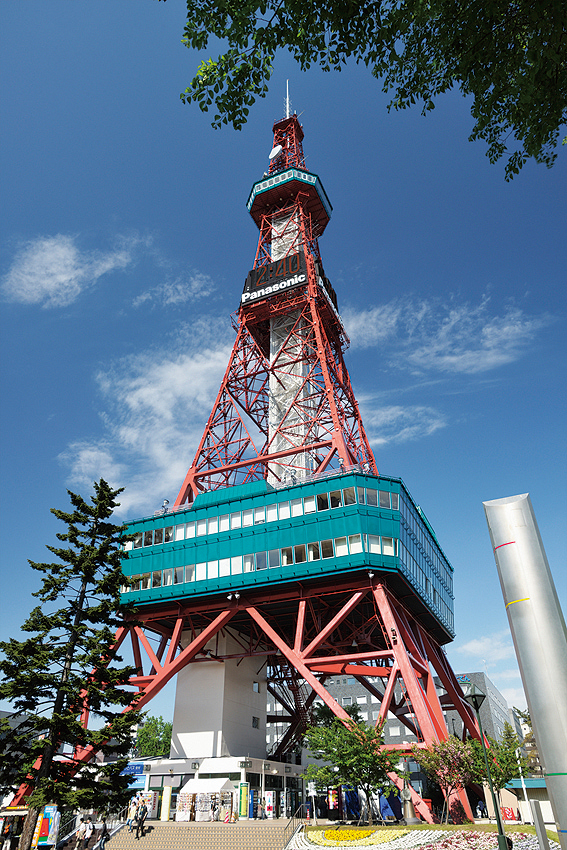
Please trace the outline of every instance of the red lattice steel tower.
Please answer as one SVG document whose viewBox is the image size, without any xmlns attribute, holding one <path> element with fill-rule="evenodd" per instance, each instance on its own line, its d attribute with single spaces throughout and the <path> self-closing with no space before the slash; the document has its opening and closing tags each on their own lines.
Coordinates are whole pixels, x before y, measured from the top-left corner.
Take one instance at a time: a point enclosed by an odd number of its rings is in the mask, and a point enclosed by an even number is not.
<svg viewBox="0 0 567 850">
<path fill-rule="evenodd" d="M 271 483 L 295 481 L 326 470 L 347 468 L 355 464 L 375 473 L 376 467 L 342 355 L 349 342 L 337 310 L 335 293 L 324 272 L 317 242 L 329 220 L 332 209 L 319 178 L 305 169 L 302 141 L 304 133 L 295 114 L 274 124 L 274 142 L 268 174 L 253 186 L 247 206 L 260 232 L 254 267 L 247 279 L 240 308 L 234 322 L 237 334 L 227 369 L 193 463 L 177 498 L 176 506 L 192 501 L 199 492 L 265 478 Z"/>
<path fill-rule="evenodd" d="M 305 169 L 302 129 L 295 114 L 275 123 L 269 170 L 253 187 L 246 205 L 260 231 L 255 263 L 248 275 L 235 321 L 236 338 L 225 375 L 194 459 L 172 509 L 127 524 L 133 537 L 124 569 L 131 580 L 123 595 L 137 606 L 136 621 L 125 621 L 116 638 L 117 647 L 129 640 L 138 674 L 129 682 L 139 695 L 138 707 L 146 705 L 171 679 L 178 676 L 172 754 L 193 763 L 191 756 L 203 756 L 203 740 L 211 741 L 209 756 L 250 754 L 261 760 L 266 757 L 266 723 L 288 725 L 268 757 L 279 762 L 297 752 L 317 697 L 341 720 L 349 719 L 326 685 L 332 676 L 352 676 L 376 706 L 378 722 L 393 714 L 422 747 L 449 738 L 443 710 L 454 707 L 463 721 L 463 733 L 478 737 L 475 719 L 442 649 L 453 637 L 452 569 L 432 529 L 400 479 L 379 476 L 342 356 L 349 342 L 339 315 L 335 294 L 323 270 L 318 243 L 333 211 L 319 177 Z M 245 680 L 250 686 L 242 700 L 254 702 L 255 731 L 236 717 L 234 692 Z M 425 802 L 410 788 L 415 807 L 426 821 L 433 817 Z M 284 713 L 267 713 L 266 693 Z M 473 818 L 466 793 L 457 792 L 466 814 Z M 404 741 L 394 747 L 409 756 L 412 748 Z M 76 757 L 85 762 L 94 755 L 85 749 Z M 436 677 L 447 693 L 440 701 Z M 404 780 L 391 776 L 400 789 Z"/>
</svg>

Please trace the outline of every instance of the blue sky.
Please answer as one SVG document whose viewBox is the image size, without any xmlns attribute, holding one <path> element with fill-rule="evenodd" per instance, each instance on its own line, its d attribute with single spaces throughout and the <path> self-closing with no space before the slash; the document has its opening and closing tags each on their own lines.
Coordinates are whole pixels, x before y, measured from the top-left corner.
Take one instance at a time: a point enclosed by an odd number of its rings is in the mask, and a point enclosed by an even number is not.
<svg viewBox="0 0 567 850">
<path fill-rule="evenodd" d="M 352 342 L 346 361 L 381 472 L 401 477 L 426 513 L 455 569 L 456 639 L 447 652 L 456 672 L 484 669 L 512 704 L 525 706 L 481 501 L 529 491 L 563 606 L 566 598 L 565 340 L 566 334 L 565 147 L 552 171 L 530 163 L 510 185 L 503 180 L 504 164 L 490 165 L 483 144 L 466 141 L 472 127 L 468 103 L 456 93 L 448 93 L 425 119 L 417 110 L 388 115 L 379 84 L 362 67 L 347 67 L 341 74 L 301 73 L 286 55 L 279 57 L 268 97 L 256 104 L 242 132 L 211 129 L 211 117 L 179 101 L 199 59 L 180 44 L 186 10 L 182 0 L 102 3 L 10 0 L 1 4 L 2 142 L 1 281 L 2 317 L 2 435 L 1 638 L 13 636 L 31 608 L 38 579 L 26 560 L 50 560 L 44 544 L 53 543 L 60 525 L 48 509 L 68 507 L 66 487 L 86 495 L 99 476 L 124 489 L 121 518 L 148 514 L 176 496 L 209 414 L 234 339 L 229 320 L 255 256 L 258 232 L 244 207 L 250 188 L 267 167 L 273 122 L 283 116 L 285 83 L 303 124 L 308 168 L 320 176 L 335 210 L 319 247 Z M 168 718 L 172 700 L 162 695 L 149 709 Z"/>
</svg>

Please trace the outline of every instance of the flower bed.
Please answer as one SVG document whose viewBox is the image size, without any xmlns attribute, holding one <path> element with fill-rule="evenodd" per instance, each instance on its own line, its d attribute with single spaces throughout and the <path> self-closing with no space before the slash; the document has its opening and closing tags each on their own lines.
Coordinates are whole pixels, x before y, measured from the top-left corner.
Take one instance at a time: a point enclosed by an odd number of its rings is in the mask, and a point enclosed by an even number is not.
<svg viewBox="0 0 567 850">
<path fill-rule="evenodd" d="M 373 847 L 382 850 L 497 850 L 497 833 L 470 829 L 449 831 L 431 830 L 416 830 L 384 828 L 370 829 L 354 829 L 346 827 L 316 831 L 312 830 L 298 837 L 298 841 L 293 846 L 298 850 L 308 850 L 315 847 L 347 847 L 353 850 L 368 850 Z M 513 843 L 513 850 L 539 850 L 537 836 L 520 832 L 510 832 Z M 560 850 L 560 845 L 550 840 L 550 850 Z"/>
</svg>

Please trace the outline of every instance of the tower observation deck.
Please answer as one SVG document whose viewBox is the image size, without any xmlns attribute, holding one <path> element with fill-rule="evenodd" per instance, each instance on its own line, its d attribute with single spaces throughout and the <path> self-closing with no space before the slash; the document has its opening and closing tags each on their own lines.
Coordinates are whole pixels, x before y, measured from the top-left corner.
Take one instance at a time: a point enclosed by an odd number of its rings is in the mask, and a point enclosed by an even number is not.
<svg viewBox="0 0 567 850">
<path fill-rule="evenodd" d="M 128 523 L 128 556 L 123 568 L 131 583 L 123 589 L 123 598 L 136 604 L 135 621 L 125 621 L 117 636 L 117 647 L 130 640 L 138 673 L 130 682 L 139 692 L 138 708 L 146 705 L 173 677 L 178 677 L 171 756 L 182 759 L 240 756 L 293 761 L 317 697 L 341 720 L 349 717 L 324 686 L 327 678 L 340 674 L 355 676 L 378 706 L 380 719 L 392 714 L 425 744 L 449 738 L 434 679 L 437 675 L 469 734 L 478 737 L 475 719 L 441 647 L 453 639 L 453 570 L 424 515 L 400 479 L 379 474 L 342 356 L 349 342 L 339 314 L 336 294 L 324 270 L 318 243 L 330 220 L 332 207 L 319 176 L 305 169 L 303 131 L 295 114 L 274 123 L 268 172 L 253 185 L 246 206 L 260 232 L 254 262 L 245 279 L 238 311 L 232 318 L 236 336 L 227 368 L 194 458 L 172 508 Z M 266 750 L 266 722 L 287 723 L 287 730 L 268 754 Z M 428 807 L 412 789 L 413 804 L 425 820 L 432 821 Z M 267 712 L 267 695 L 281 707 L 276 716 Z M 465 812 L 472 817 L 465 793 L 458 793 Z M 404 781 L 391 775 L 401 789 Z"/>
</svg>

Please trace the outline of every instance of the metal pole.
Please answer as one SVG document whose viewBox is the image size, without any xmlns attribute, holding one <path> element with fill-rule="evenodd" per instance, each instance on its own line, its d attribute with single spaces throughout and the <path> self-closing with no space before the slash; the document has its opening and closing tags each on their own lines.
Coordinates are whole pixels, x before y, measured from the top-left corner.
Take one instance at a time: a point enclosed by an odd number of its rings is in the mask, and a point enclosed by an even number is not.
<svg viewBox="0 0 567 850">
<path fill-rule="evenodd" d="M 516 751 L 516 760 L 517 758 L 519 772 L 526 805 L 526 809 L 529 814 L 530 809 L 528 797 L 523 772 L 521 768 L 520 755 L 520 750 L 519 747 Z M 522 815 L 522 822 L 526 821 Z M 531 823 L 532 821 L 528 819 L 527 823 Z"/>
<path fill-rule="evenodd" d="M 544 775 L 562 849 L 567 850 L 567 631 L 529 495 L 524 494 L 485 502 L 484 507 L 510 627 L 538 750 L 544 769 Z"/>
</svg>

